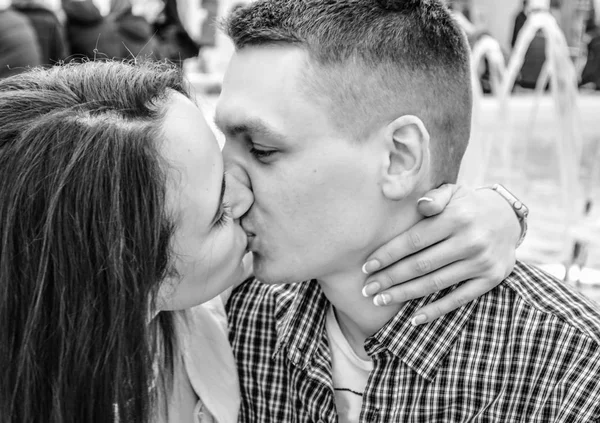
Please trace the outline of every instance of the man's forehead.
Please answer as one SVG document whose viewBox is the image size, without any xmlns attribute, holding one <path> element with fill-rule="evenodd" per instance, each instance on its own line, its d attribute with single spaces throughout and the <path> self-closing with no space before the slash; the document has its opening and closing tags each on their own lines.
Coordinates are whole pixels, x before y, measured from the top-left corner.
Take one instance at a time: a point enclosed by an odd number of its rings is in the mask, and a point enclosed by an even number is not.
<svg viewBox="0 0 600 423">
<path fill-rule="evenodd" d="M 314 137 L 332 131 L 326 106 L 322 101 L 317 101 L 315 95 L 308 95 L 304 88 L 306 75 L 304 66 L 307 52 L 297 47 L 268 47 L 259 46 L 245 48 L 235 53 L 224 78 L 222 90 L 216 109 L 215 122 L 220 129 L 228 135 L 243 133 L 257 134 L 270 139 L 290 140 L 307 136 Z M 271 68 L 266 63 L 275 64 Z"/>
<path fill-rule="evenodd" d="M 293 44 L 285 43 L 269 43 L 271 44 L 250 45 L 235 51 L 231 58 L 229 65 L 231 70 L 240 67 L 242 71 L 249 66 L 254 66 L 267 68 L 290 65 L 290 64 L 299 65 L 303 67 L 309 59 L 308 52 L 303 48 Z M 273 70 L 277 72 L 278 68 Z"/>
<path fill-rule="evenodd" d="M 290 45 L 276 46 L 250 46 L 235 52 L 230 61 L 224 77 L 222 89 L 222 99 L 238 98 L 243 95 L 249 96 L 251 100 L 267 96 L 271 98 L 286 95 L 284 91 L 297 88 L 301 81 L 301 77 L 306 66 L 307 54 L 304 50 Z"/>
<path fill-rule="evenodd" d="M 240 128 L 264 129 L 263 132 L 274 131 L 282 125 L 278 124 L 286 114 L 290 106 L 289 102 L 289 96 L 285 96 L 281 91 L 265 86 L 264 90 L 259 89 L 255 86 L 249 86 L 245 84 L 228 84 L 224 83 L 222 92 L 217 103 L 215 113 L 215 123 L 222 131 L 240 132 Z"/>
<path fill-rule="evenodd" d="M 222 130 L 233 126 L 237 126 L 250 119 L 252 119 L 252 109 L 251 105 L 244 104 L 241 100 L 230 97 L 232 96 L 221 95 L 217 103 L 215 112 L 214 123 Z"/>
<path fill-rule="evenodd" d="M 215 125 L 227 136 L 233 137 L 242 136 L 249 136 L 255 139 L 267 140 L 278 143 L 289 143 L 292 139 L 287 131 L 285 127 L 280 127 L 267 119 L 263 119 L 259 115 L 252 113 L 246 113 L 240 110 L 227 110 L 221 109 L 215 116 Z"/>
<path fill-rule="evenodd" d="M 226 74 L 223 83 L 222 90 L 216 105 L 215 121 L 223 123 L 238 122 L 251 113 L 255 109 L 262 98 L 264 102 L 265 95 L 260 96 L 261 92 L 252 88 L 251 81 L 240 81 L 238 77 L 231 71 L 231 64 L 230 68 Z"/>
</svg>

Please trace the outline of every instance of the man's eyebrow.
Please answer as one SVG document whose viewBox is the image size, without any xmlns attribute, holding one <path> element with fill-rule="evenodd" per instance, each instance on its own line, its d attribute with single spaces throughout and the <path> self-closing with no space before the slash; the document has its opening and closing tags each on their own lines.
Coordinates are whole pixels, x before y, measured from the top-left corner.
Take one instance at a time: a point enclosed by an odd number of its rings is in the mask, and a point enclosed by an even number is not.
<svg viewBox="0 0 600 423">
<path fill-rule="evenodd" d="M 233 137 L 246 134 L 252 137 L 265 138 L 273 140 L 286 140 L 287 137 L 280 133 L 260 119 L 254 118 L 248 119 L 242 122 L 234 124 L 230 124 L 222 120 L 215 114 L 214 121 L 215 125 L 226 135 Z"/>
<path fill-rule="evenodd" d="M 223 175 L 223 176 L 220 195 L 219 202 L 217 205 L 216 211 L 211 224 L 214 224 L 220 218 L 223 208 L 224 199 L 224 195 L 226 190 L 226 182 L 225 175 Z"/>
</svg>

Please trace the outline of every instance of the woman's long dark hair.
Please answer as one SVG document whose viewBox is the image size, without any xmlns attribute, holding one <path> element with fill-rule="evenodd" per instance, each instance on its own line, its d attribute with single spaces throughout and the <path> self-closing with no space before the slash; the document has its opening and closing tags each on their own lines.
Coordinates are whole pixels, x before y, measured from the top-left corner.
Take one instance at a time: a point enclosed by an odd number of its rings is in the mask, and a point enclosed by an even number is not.
<svg viewBox="0 0 600 423">
<path fill-rule="evenodd" d="M 139 65 L 111 62 L 92 62 L 29 72 L 0 82 L 0 422 L 146 422 L 152 420 L 156 399 L 151 393 L 156 365 L 172 374 L 174 332 L 172 315 L 161 313 L 157 325 L 148 325 L 148 311 L 153 305 L 160 284 L 171 270 L 170 241 L 173 225 L 165 211 L 166 169 L 159 154 L 160 130 L 165 104 L 171 89 L 187 95 L 180 72 L 168 65 Z"/>
</svg>

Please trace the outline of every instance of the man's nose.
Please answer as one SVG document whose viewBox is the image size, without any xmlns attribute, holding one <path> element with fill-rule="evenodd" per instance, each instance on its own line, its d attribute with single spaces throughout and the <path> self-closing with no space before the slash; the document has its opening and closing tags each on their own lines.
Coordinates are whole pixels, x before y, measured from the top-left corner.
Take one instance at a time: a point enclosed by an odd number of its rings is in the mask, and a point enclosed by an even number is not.
<svg viewBox="0 0 600 423">
<path fill-rule="evenodd" d="M 241 172 L 237 171 L 231 170 L 227 172 L 226 180 L 227 186 L 225 200 L 230 205 L 233 218 L 238 219 L 245 215 L 252 205 L 254 201 L 254 197 L 249 185 L 249 181 L 247 177 L 240 180 Z"/>
</svg>

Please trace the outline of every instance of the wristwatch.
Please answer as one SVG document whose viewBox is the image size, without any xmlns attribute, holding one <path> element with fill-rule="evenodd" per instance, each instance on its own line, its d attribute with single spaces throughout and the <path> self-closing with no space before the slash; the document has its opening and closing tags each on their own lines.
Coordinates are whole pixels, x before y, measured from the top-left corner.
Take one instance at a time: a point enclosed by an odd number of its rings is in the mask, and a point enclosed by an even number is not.
<svg viewBox="0 0 600 423">
<path fill-rule="evenodd" d="M 501 184 L 495 184 L 488 187 L 482 187 L 491 189 L 497 192 L 501 196 L 510 204 L 518 219 L 521 227 L 521 234 L 516 246 L 517 248 L 521 245 L 525 238 L 527 231 L 528 226 L 527 222 L 529 211 L 528 207 Z"/>
</svg>

